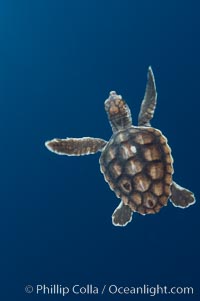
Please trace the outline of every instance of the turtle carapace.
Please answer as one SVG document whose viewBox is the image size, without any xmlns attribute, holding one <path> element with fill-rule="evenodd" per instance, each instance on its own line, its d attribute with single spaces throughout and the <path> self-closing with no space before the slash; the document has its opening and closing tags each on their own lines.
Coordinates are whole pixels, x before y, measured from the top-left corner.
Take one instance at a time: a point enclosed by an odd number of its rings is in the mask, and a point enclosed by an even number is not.
<svg viewBox="0 0 200 301">
<path fill-rule="evenodd" d="M 173 159 L 171 155 L 171 150 L 164 135 L 157 129 L 151 127 L 150 121 L 153 117 L 156 106 L 157 99 L 157 95 L 154 77 L 151 67 L 149 67 L 147 83 L 144 97 L 138 118 L 138 126 L 132 125 L 131 112 L 126 102 L 115 91 L 111 91 L 108 98 L 105 102 L 105 107 L 112 130 L 113 134 L 108 142 L 102 139 L 86 137 L 80 138 L 54 139 L 45 143 L 46 147 L 51 151 L 63 155 L 71 155 L 75 156 L 82 155 L 93 154 L 99 151 L 101 152 L 99 163 L 106 182 L 115 193 L 117 197 L 121 199 L 119 206 L 114 211 L 112 218 L 113 224 L 117 226 L 124 226 L 131 221 L 133 212 L 137 212 L 143 215 L 148 214 L 153 214 L 159 212 L 162 207 L 167 205 L 169 198 L 173 205 L 181 208 L 185 208 L 195 203 L 195 198 L 193 193 L 177 184 L 173 181 Z"/>
</svg>

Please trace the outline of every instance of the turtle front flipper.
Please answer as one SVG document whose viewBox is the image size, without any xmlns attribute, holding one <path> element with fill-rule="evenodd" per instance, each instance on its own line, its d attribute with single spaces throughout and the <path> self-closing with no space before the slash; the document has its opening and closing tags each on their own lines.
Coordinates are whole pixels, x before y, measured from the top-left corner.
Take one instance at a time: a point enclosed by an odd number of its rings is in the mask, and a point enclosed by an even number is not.
<svg viewBox="0 0 200 301">
<path fill-rule="evenodd" d="M 150 126 L 150 121 L 153 117 L 156 106 L 157 100 L 157 95 L 155 81 L 152 69 L 149 66 L 148 71 L 148 76 L 145 93 L 144 98 L 141 105 L 140 112 L 138 118 L 138 125 L 141 126 Z"/>
<path fill-rule="evenodd" d="M 128 205 L 126 205 L 121 201 L 119 205 L 115 210 L 113 213 L 112 217 L 112 221 L 113 225 L 118 226 L 126 226 L 132 219 L 132 211 Z"/>
<path fill-rule="evenodd" d="M 54 139 L 46 142 L 45 145 L 49 150 L 57 154 L 62 155 L 75 156 L 93 154 L 99 151 L 102 151 L 103 147 L 107 144 L 107 141 L 97 138 L 85 137 L 83 138 L 74 138 L 58 139 Z"/>
<path fill-rule="evenodd" d="M 190 191 L 184 188 L 177 184 L 178 183 L 173 182 L 171 186 L 171 193 L 172 193 L 170 198 L 173 205 L 177 207 L 184 208 L 189 207 L 189 206 L 194 204 L 196 200 L 195 199 L 194 194 Z"/>
</svg>

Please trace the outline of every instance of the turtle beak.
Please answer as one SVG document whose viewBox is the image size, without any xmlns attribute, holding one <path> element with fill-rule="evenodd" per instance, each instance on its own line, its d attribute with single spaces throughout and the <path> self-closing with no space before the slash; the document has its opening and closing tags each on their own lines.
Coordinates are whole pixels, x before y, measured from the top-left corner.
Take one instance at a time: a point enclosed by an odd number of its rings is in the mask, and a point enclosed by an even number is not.
<svg viewBox="0 0 200 301">
<path fill-rule="evenodd" d="M 110 91 L 109 96 L 110 97 L 106 100 L 110 100 L 114 101 L 118 99 L 119 100 L 123 99 L 122 98 L 122 96 L 117 94 L 116 91 Z"/>
<path fill-rule="evenodd" d="M 121 98 L 121 95 L 117 95 L 116 91 L 110 91 L 109 96 L 110 97 L 115 97 L 113 98 L 117 97 Z"/>
</svg>

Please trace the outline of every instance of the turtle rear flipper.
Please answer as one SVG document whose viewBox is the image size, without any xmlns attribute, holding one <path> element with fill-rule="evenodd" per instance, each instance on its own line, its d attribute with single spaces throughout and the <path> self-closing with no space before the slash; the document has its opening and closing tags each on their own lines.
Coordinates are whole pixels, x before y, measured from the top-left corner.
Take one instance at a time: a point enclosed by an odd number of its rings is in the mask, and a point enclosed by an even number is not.
<svg viewBox="0 0 200 301">
<path fill-rule="evenodd" d="M 194 204 L 196 200 L 195 199 L 194 194 L 190 191 L 182 187 L 174 182 L 173 182 L 171 186 L 171 192 L 172 194 L 170 198 L 171 198 L 171 202 L 172 202 L 174 206 L 178 207 L 183 208 L 189 207 L 190 205 Z"/>
<path fill-rule="evenodd" d="M 113 225 L 118 226 L 126 226 L 132 219 L 132 211 L 128 205 L 126 205 L 121 201 L 119 205 L 115 210 L 113 213 L 112 218 Z"/>
<path fill-rule="evenodd" d="M 107 144 L 107 141 L 97 138 L 85 137 L 83 138 L 74 138 L 58 139 L 54 139 L 46 142 L 45 145 L 49 150 L 57 154 L 62 155 L 75 156 L 93 154 L 99 151 L 102 151 L 103 147 Z"/>
</svg>

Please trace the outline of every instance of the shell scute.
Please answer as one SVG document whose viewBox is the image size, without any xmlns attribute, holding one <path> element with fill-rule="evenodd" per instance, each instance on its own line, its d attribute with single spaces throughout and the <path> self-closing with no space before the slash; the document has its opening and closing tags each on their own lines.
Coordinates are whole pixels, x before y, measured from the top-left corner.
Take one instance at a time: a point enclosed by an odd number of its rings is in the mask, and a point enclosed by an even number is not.
<svg viewBox="0 0 200 301">
<path fill-rule="evenodd" d="M 135 138 L 136 143 L 143 144 L 141 145 L 146 144 L 153 142 L 154 138 L 153 135 L 152 135 L 148 133 L 142 132 L 143 133 L 138 133 Z"/>
<path fill-rule="evenodd" d="M 131 147 L 128 142 L 127 143 L 123 143 L 121 146 L 120 150 L 120 154 L 122 158 L 123 159 L 125 160 L 130 158 L 134 156 L 135 155 L 137 151 L 136 148 L 135 149 L 132 145 Z"/>
<path fill-rule="evenodd" d="M 130 205 L 131 207 L 133 203 L 136 207 L 139 206 L 142 202 L 142 198 L 141 193 L 137 192 L 133 192 L 135 193 L 132 193 L 129 200 Z"/>
<path fill-rule="evenodd" d="M 148 208 L 149 209 L 153 209 L 157 203 L 158 200 L 156 196 L 151 192 L 145 192 L 144 195 L 143 199 L 143 203 L 144 207 Z"/>
<path fill-rule="evenodd" d="M 154 180 L 161 179 L 163 178 L 164 174 L 164 166 L 162 162 L 157 162 L 153 163 L 150 163 L 147 168 L 149 176 Z"/>
<path fill-rule="evenodd" d="M 129 159 L 125 165 L 125 171 L 128 175 L 132 175 L 132 176 L 142 171 L 143 167 L 143 166 L 142 162 L 136 159 L 132 158 L 130 160 Z"/>
<path fill-rule="evenodd" d="M 152 185 L 152 192 L 157 196 L 161 196 L 162 195 L 164 190 L 163 187 L 163 182 L 159 181 L 161 182 L 157 182 Z"/>
<path fill-rule="evenodd" d="M 145 147 L 143 151 L 144 152 L 144 156 L 147 161 L 152 161 L 161 159 L 161 154 L 159 149 L 157 145 L 150 145 L 152 146 Z"/>
<path fill-rule="evenodd" d="M 126 194 L 130 193 L 132 191 L 132 187 L 131 180 L 129 177 L 124 176 L 119 180 L 118 185 L 118 187 L 120 187 L 123 193 L 124 192 Z"/>
<path fill-rule="evenodd" d="M 116 161 L 116 162 L 111 163 L 109 167 L 110 172 L 111 174 L 114 178 L 118 178 L 121 174 L 122 172 L 122 167 L 119 162 Z"/>
<path fill-rule="evenodd" d="M 171 150 L 167 143 L 167 140 L 160 131 L 150 127 L 133 127 L 133 126 L 128 129 L 122 130 L 113 135 L 111 139 L 103 151 L 100 160 L 101 169 L 104 175 L 105 179 L 109 184 L 111 189 L 115 192 L 116 196 L 121 198 L 124 203 L 130 207 L 132 211 L 136 211 L 142 214 L 152 214 L 158 212 L 162 207 L 166 205 L 171 192 L 171 188 L 173 169 L 172 163 Z"/>
<path fill-rule="evenodd" d="M 115 159 L 117 155 L 117 151 L 114 145 L 110 147 L 109 152 L 107 152 L 107 154 L 105 158 L 106 162 L 106 165 L 110 163 L 113 159 Z"/>
<path fill-rule="evenodd" d="M 149 178 L 144 174 L 141 173 L 137 175 L 133 178 L 134 185 L 134 189 L 141 192 L 147 191 L 149 189 L 151 182 L 150 178 Z"/>
</svg>

